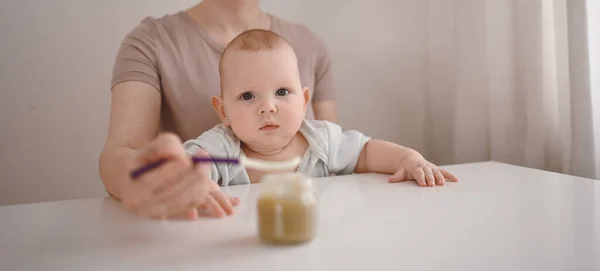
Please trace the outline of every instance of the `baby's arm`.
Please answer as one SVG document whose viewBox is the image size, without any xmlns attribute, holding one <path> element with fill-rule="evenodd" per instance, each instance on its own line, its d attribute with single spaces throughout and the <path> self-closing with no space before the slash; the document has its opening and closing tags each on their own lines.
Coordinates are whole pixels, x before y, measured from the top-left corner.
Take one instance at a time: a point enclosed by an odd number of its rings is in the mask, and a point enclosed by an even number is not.
<svg viewBox="0 0 600 271">
<path fill-rule="evenodd" d="M 355 173 L 378 173 L 393 174 L 389 179 L 390 182 L 399 182 L 407 180 L 416 180 L 420 186 L 428 186 L 443 185 L 446 180 L 457 182 L 458 178 L 451 173 L 440 168 L 425 159 L 421 154 L 414 150 L 390 142 L 379 140 L 370 140 L 364 146 L 358 159 L 357 165 L 355 169 Z"/>
<path fill-rule="evenodd" d="M 372 139 L 366 143 L 361 152 L 358 161 L 355 171 L 357 173 L 377 173 L 394 174 L 399 168 L 403 159 L 409 154 L 421 156 L 419 153 L 412 149 L 401 146 L 387 141 Z"/>
<path fill-rule="evenodd" d="M 387 141 L 372 139 L 355 130 L 343 131 L 339 125 L 328 122 L 318 122 L 313 122 L 317 128 L 323 130 L 328 140 L 328 168 L 330 173 L 338 174 L 363 173 L 376 173 L 393 174 L 388 181 L 393 182 L 398 182 L 406 180 L 415 180 L 422 186 L 432 186 L 436 184 L 440 185 L 444 184 L 445 180 L 458 181 L 455 176 L 424 159 L 422 155 L 416 151 Z M 314 136 L 315 140 L 322 137 Z"/>
</svg>

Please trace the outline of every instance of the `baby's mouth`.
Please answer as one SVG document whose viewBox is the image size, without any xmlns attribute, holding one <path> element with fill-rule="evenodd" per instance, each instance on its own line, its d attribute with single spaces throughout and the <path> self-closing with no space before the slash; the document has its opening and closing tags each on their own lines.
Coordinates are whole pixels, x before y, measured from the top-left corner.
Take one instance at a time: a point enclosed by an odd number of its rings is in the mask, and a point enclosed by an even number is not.
<svg viewBox="0 0 600 271">
<path fill-rule="evenodd" d="M 273 124 L 267 124 L 263 126 L 259 129 L 262 131 L 271 131 L 275 130 L 279 128 L 279 125 Z"/>
</svg>

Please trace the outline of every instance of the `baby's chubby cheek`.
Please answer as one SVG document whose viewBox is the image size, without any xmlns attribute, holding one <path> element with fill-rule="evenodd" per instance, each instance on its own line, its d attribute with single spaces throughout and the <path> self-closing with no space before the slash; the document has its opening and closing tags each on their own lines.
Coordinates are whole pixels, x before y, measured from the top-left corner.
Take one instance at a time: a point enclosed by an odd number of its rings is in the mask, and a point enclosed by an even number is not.
<svg viewBox="0 0 600 271">
<path fill-rule="evenodd" d="M 237 137 L 241 139 L 250 137 L 255 133 L 257 129 L 255 129 L 251 122 L 232 122 L 231 128 L 236 135 Z"/>
<path fill-rule="evenodd" d="M 239 127 L 252 125 L 256 123 L 257 121 L 255 115 L 250 112 L 239 110 L 231 110 L 228 114 L 228 118 L 231 126 L 237 126 Z"/>
</svg>

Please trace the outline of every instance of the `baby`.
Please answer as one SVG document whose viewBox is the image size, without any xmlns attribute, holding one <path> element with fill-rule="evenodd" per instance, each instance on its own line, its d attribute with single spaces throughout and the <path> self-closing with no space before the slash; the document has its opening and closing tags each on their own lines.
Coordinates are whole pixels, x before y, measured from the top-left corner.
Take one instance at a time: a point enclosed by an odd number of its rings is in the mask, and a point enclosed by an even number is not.
<svg viewBox="0 0 600 271">
<path fill-rule="evenodd" d="M 459 181 L 455 176 L 431 163 L 416 151 L 385 141 L 373 139 L 357 131 L 345 131 L 338 125 L 329 121 L 308 120 L 304 119 L 309 99 L 309 90 L 301 85 L 296 55 L 294 51 L 286 41 L 275 33 L 265 30 L 252 29 L 242 33 L 230 42 L 224 52 L 219 65 L 221 88 L 221 95 L 214 97 L 211 104 L 223 122 L 196 138 L 185 142 L 184 147 L 189 154 L 194 154 L 200 148 L 215 157 L 238 157 L 243 154 L 247 157 L 270 161 L 284 161 L 299 156 L 303 158 L 297 170 L 310 177 L 324 177 L 333 174 L 339 175 L 370 172 L 391 174 L 389 182 L 398 182 L 406 180 L 415 180 L 421 186 L 443 185 L 446 180 Z M 259 182 L 264 173 L 244 168 L 234 164 L 212 164 L 210 177 L 222 186 L 254 183 Z"/>
</svg>

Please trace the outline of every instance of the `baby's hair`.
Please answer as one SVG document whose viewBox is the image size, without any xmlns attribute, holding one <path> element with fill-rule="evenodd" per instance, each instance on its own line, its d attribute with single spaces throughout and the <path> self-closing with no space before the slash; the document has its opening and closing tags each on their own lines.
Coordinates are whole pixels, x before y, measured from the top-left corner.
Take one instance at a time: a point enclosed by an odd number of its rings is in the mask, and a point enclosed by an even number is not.
<svg viewBox="0 0 600 271">
<path fill-rule="evenodd" d="M 225 52 L 231 49 L 243 51 L 251 51 L 270 50 L 286 42 L 281 36 L 273 32 L 268 30 L 258 29 L 251 29 L 245 31 L 241 33 L 232 40 L 227 46 L 224 51 Z"/>
<path fill-rule="evenodd" d="M 290 46 L 285 39 L 276 33 L 268 30 L 258 29 L 250 29 L 241 33 L 232 40 L 225 48 L 219 62 L 219 73 L 222 81 L 223 67 L 223 61 L 229 51 L 265 51 L 274 49 L 280 46 Z"/>
</svg>

